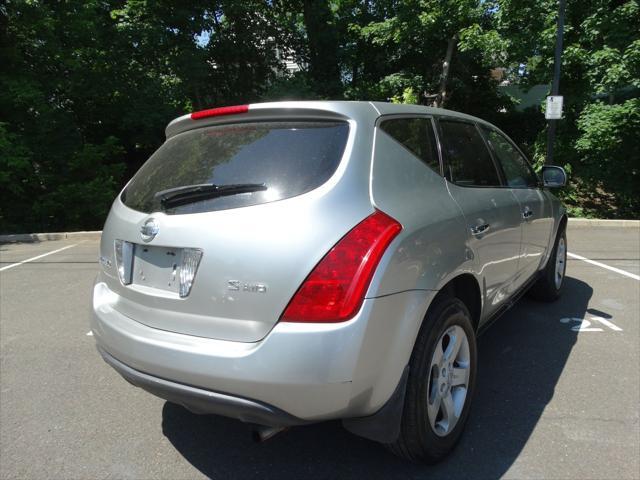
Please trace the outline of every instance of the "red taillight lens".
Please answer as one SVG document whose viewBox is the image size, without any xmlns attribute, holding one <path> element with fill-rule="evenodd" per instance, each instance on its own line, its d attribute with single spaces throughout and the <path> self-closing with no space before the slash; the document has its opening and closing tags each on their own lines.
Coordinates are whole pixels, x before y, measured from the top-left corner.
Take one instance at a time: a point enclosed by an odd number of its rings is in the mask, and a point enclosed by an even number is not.
<svg viewBox="0 0 640 480">
<path fill-rule="evenodd" d="M 283 313 L 281 321 L 288 322 L 341 322 L 352 318 L 359 310 L 374 272 L 387 247 L 402 229 L 401 225 L 395 220 L 381 211 L 377 211 L 361 222 L 344 236 L 325 256 L 316 266 L 298 290 Z"/>
<path fill-rule="evenodd" d="M 245 113 L 249 110 L 249 105 L 239 105 L 235 106 L 230 106 L 214 108 L 191 113 L 191 119 L 195 120 L 209 117 Z"/>
</svg>

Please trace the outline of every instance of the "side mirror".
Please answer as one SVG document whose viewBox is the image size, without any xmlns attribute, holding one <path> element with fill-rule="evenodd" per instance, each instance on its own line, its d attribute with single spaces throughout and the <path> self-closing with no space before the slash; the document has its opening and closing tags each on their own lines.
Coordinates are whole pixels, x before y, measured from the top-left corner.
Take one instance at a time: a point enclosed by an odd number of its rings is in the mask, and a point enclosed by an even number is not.
<svg viewBox="0 0 640 480">
<path fill-rule="evenodd" d="M 556 188 L 565 186 L 567 182 L 567 176 L 565 171 L 562 167 L 556 166 L 546 165 L 542 167 L 542 175 L 543 183 L 544 187 L 552 188 Z"/>
</svg>

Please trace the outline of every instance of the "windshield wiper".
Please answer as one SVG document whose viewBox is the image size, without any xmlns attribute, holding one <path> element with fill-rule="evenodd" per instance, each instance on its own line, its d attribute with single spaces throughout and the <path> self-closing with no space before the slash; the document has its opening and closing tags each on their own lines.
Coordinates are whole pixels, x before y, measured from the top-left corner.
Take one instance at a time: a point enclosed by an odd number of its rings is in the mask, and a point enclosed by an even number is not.
<svg viewBox="0 0 640 480">
<path fill-rule="evenodd" d="M 232 184 L 226 185 L 204 184 L 187 185 L 164 190 L 158 192 L 154 194 L 154 198 L 159 198 L 162 207 L 166 209 L 175 207 L 208 199 L 267 190 L 267 186 L 263 183 L 261 184 L 248 183 L 244 184 Z"/>
</svg>

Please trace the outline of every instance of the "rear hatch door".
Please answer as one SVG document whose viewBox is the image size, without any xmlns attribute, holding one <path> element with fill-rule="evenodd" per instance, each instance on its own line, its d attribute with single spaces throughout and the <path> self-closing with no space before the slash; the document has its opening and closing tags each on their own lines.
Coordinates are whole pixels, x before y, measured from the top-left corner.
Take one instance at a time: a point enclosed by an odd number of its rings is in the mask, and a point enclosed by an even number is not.
<svg viewBox="0 0 640 480">
<path fill-rule="evenodd" d="M 300 284 L 323 255 L 352 227 L 373 210 L 368 199 L 368 180 L 366 176 L 356 182 L 340 181 L 353 146 L 352 125 L 347 119 L 313 119 L 254 121 L 206 126 L 185 131 L 170 138 L 142 167 L 115 202 L 104 229 L 100 255 L 111 260 L 112 268 L 105 268 L 107 286 L 116 293 L 113 308 L 130 318 L 155 328 L 204 337 L 251 342 L 263 338 L 273 327 Z M 214 189 L 249 186 L 239 192 L 216 194 Z M 180 202 L 185 193 L 196 193 L 192 201 Z"/>
</svg>

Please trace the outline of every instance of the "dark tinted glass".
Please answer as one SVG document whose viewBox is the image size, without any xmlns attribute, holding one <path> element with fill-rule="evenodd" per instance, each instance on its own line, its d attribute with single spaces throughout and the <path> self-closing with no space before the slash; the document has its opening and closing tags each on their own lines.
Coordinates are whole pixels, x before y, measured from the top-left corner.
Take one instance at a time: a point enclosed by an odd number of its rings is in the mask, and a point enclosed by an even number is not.
<svg viewBox="0 0 640 480">
<path fill-rule="evenodd" d="M 441 143 L 444 155 L 447 161 L 446 166 L 446 172 L 449 179 L 456 184 L 464 186 L 500 186 L 499 176 L 484 142 L 475 125 L 462 122 L 442 120 L 439 122 L 442 135 Z"/>
<path fill-rule="evenodd" d="M 219 185 L 251 183 L 265 183 L 269 190 L 204 200 L 166 210 L 168 214 L 193 213 L 249 206 L 296 196 L 316 188 L 328 180 L 335 171 L 344 152 L 349 130 L 348 124 L 341 122 L 293 122 L 263 122 L 206 127 L 188 131 L 171 138 L 157 150 L 136 174 L 122 195 L 123 202 L 131 208 L 147 213 L 161 209 L 159 200 L 154 197 L 155 192 L 181 186 L 208 183 Z"/>
<path fill-rule="evenodd" d="M 496 155 L 504 171 L 507 183 L 511 187 L 517 188 L 536 187 L 538 184 L 538 180 L 525 158 L 520 153 L 510 141 L 498 132 L 492 129 L 486 127 L 482 127 L 486 135 L 488 141 Z"/>
<path fill-rule="evenodd" d="M 440 174 L 440 169 L 431 120 L 424 118 L 397 118 L 383 121 L 380 125 L 381 129 L 423 161 L 431 168 Z"/>
</svg>

